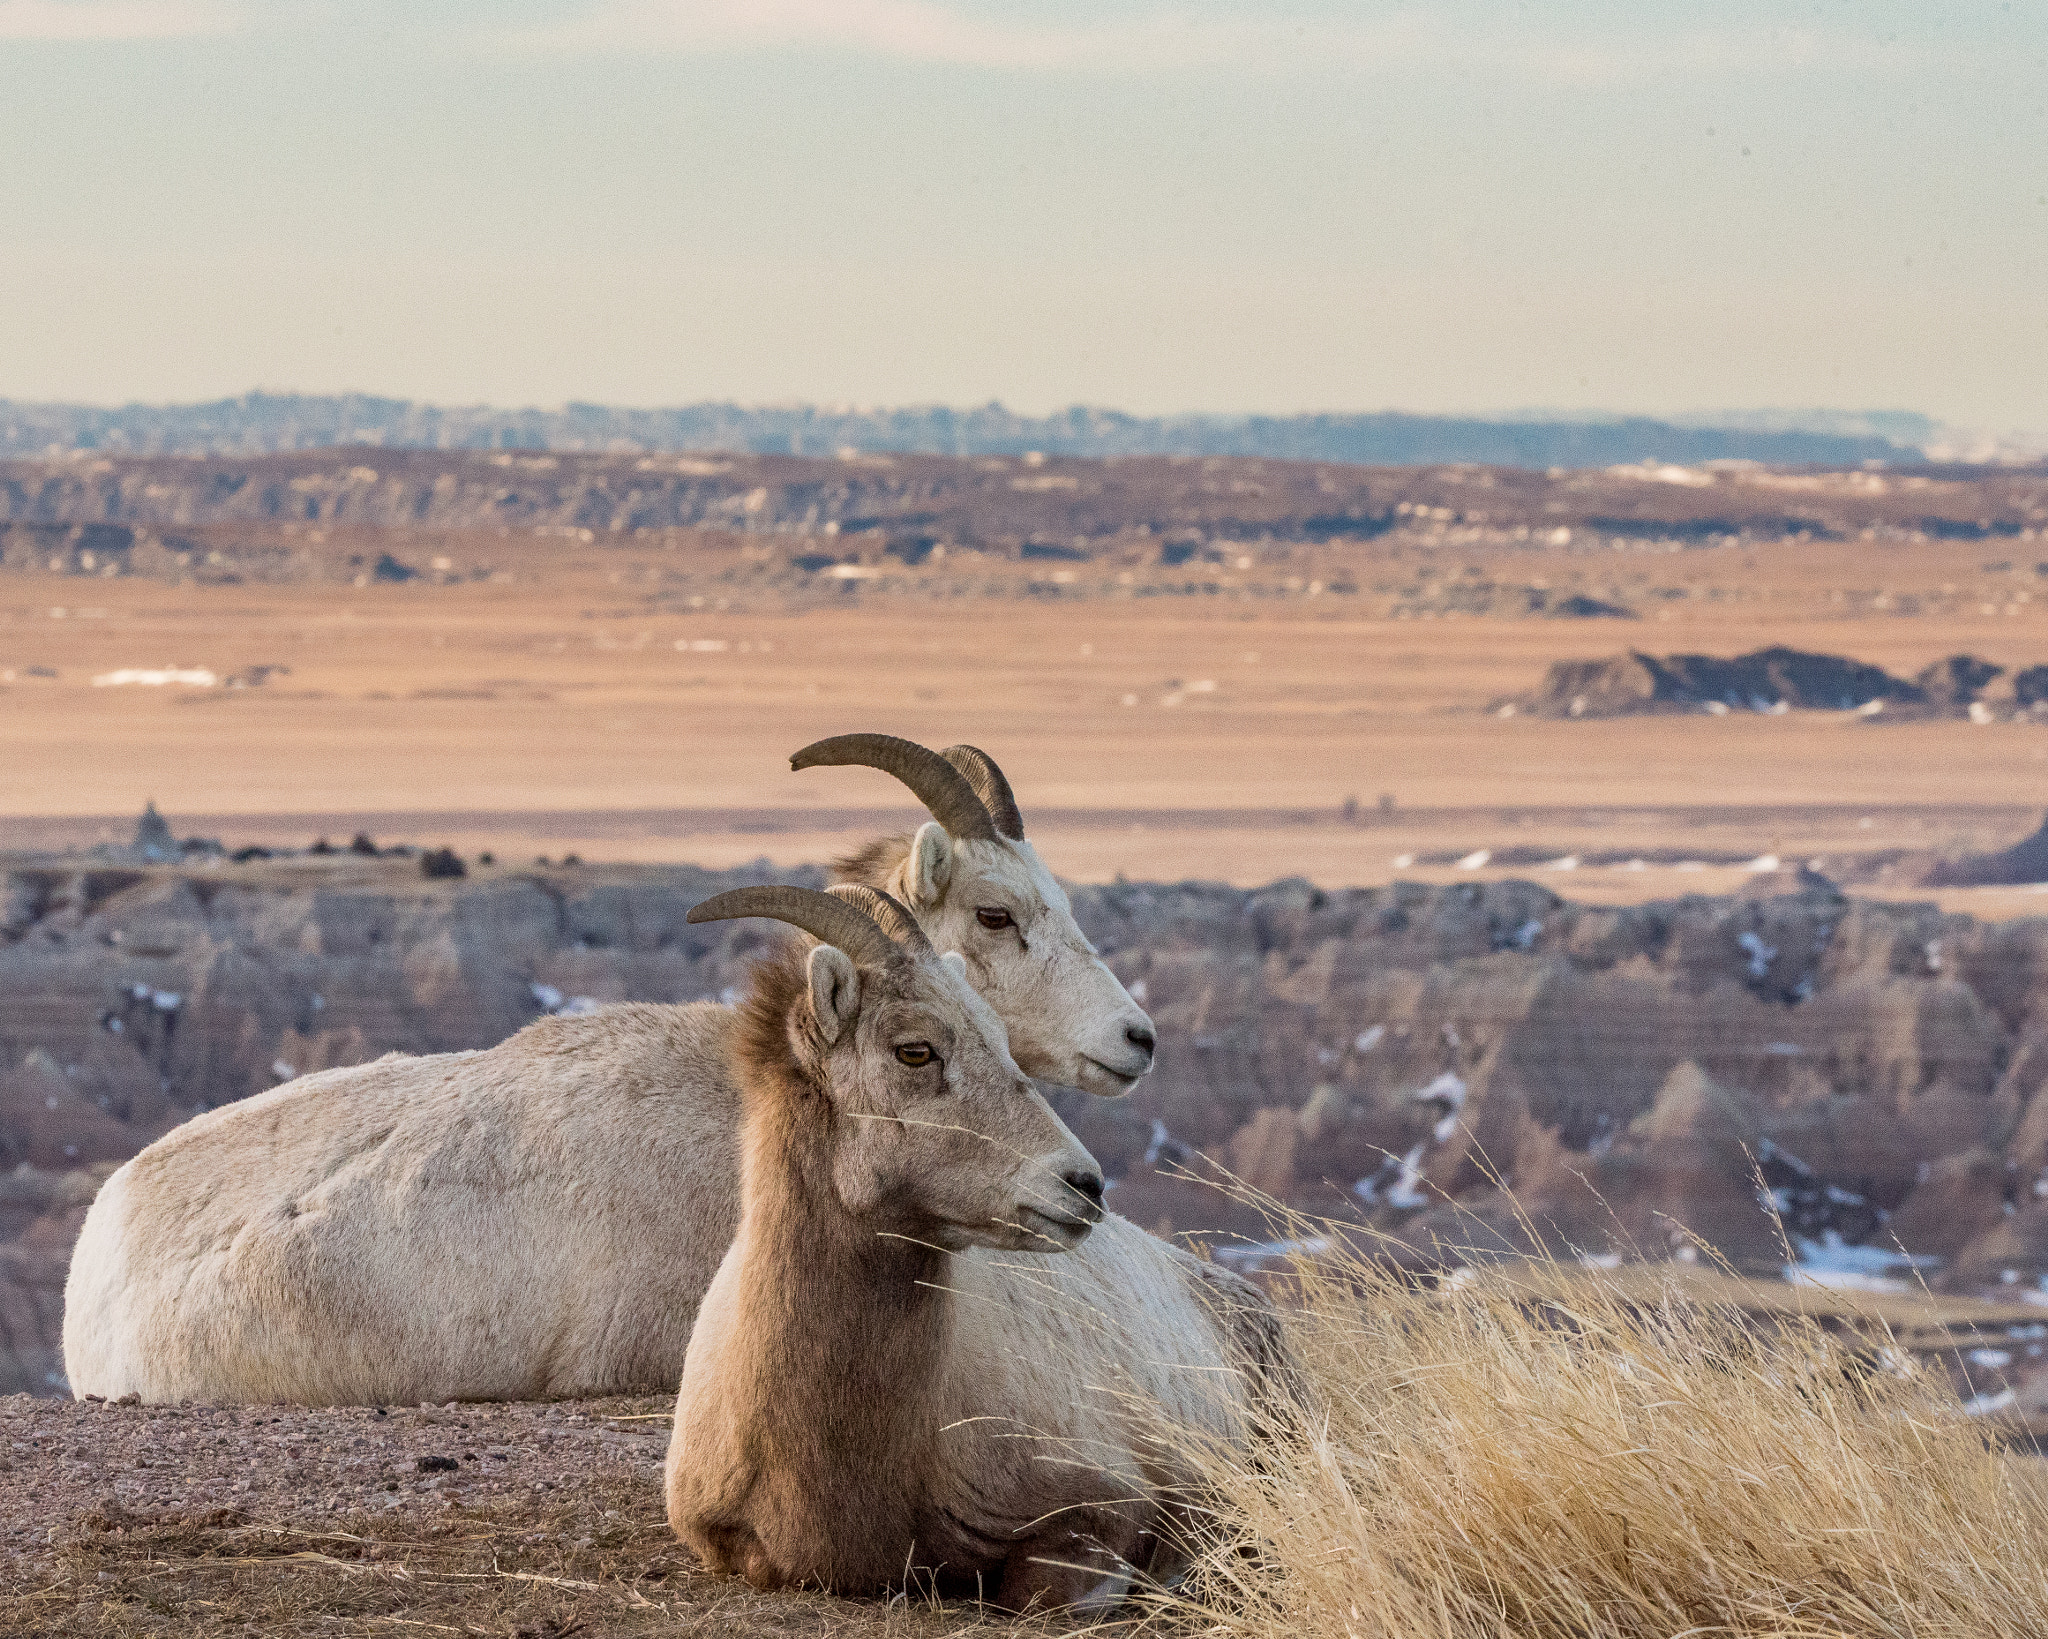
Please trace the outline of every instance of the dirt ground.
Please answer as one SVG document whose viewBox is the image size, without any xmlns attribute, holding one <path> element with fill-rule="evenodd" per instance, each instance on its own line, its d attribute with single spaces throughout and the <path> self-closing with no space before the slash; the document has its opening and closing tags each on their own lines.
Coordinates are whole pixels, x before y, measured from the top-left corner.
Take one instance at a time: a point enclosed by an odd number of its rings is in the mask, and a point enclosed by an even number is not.
<svg viewBox="0 0 2048 1639">
<path fill-rule="evenodd" d="M 1424 854 L 1517 853 L 1466 874 L 1541 874 L 1547 860 L 1599 854 L 1558 885 L 1581 899 L 1637 899 L 1734 886 L 1753 855 L 2001 847 L 2034 827 L 2048 786 L 2048 731 L 1954 721 L 1878 724 L 1831 712 L 1566 722 L 1498 717 L 1489 703 L 1534 688 L 1549 662 L 1636 647 L 1731 654 L 1772 642 L 1848 654 L 1903 674 L 1958 651 L 2015 667 L 2048 661 L 2048 596 L 2034 597 L 2034 567 L 1982 542 L 1795 542 L 1595 553 L 1517 546 L 1513 575 L 1616 594 L 1650 611 L 1643 620 L 1518 618 L 1387 608 L 1364 597 L 982 597 L 931 604 L 858 592 L 818 607 L 688 593 L 676 547 L 622 537 L 622 545 L 492 541 L 496 578 L 390 585 L 203 585 L 11 572 L 0 580 L 0 846 L 120 840 L 148 796 L 189 831 L 292 845 L 358 827 L 524 858 L 573 851 L 611 859 L 816 860 L 910 810 L 890 781 L 862 770 L 788 772 L 786 754 L 815 737 L 859 727 L 986 746 L 1006 766 L 1054 863 L 1075 878 L 1204 876 L 1248 884 L 1298 872 L 1334 886 L 1456 871 Z M 1507 575 L 1498 552 L 1371 544 L 1352 547 L 1355 574 Z M 94 683 L 124 668 L 203 668 L 242 687 Z M 2039 909 L 2025 894 L 1972 889 L 1943 896 L 1986 916 Z"/>
<path fill-rule="evenodd" d="M 669 1431 L 661 1400 L 367 1409 L 137 1407 L 16 1397 L 0 1398 L 0 1635 L 387 1635 L 406 1632 L 503 1635 L 510 1639 L 595 1639 L 638 1634 L 920 1639 L 1018 1627 L 968 1607 L 835 1600 L 808 1594 L 759 1595 L 736 1580 L 705 1575 L 662 1520 L 660 1469 Z"/>
</svg>

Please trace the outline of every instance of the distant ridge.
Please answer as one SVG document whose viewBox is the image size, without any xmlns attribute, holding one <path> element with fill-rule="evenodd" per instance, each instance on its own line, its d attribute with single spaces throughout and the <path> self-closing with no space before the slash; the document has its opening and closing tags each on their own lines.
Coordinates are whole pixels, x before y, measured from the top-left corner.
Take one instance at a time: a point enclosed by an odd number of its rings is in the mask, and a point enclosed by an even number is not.
<svg viewBox="0 0 2048 1639">
<path fill-rule="evenodd" d="M 703 403 L 664 409 L 626 409 L 575 403 L 556 410 L 440 407 L 370 395 L 253 394 L 197 405 L 101 407 L 0 401 L 0 456 L 25 457 L 86 450 L 135 454 L 254 454 L 353 444 L 436 449 L 689 450 L 826 456 L 844 449 L 960 455 L 1042 453 L 1095 458 L 1117 455 L 1246 456 L 1383 465 L 1470 463 L 1539 469 L 1738 459 L 1774 464 L 1838 466 L 1925 458 L 1918 434 L 1934 425 L 1907 413 L 1731 414 L 1725 426 L 1634 417 L 1565 418 L 1546 411 L 1497 420 L 1384 413 L 1269 416 L 1191 415 L 1149 418 L 1080 405 L 1045 417 L 1020 416 L 995 403 L 965 410 L 936 406 L 877 409 Z"/>
</svg>

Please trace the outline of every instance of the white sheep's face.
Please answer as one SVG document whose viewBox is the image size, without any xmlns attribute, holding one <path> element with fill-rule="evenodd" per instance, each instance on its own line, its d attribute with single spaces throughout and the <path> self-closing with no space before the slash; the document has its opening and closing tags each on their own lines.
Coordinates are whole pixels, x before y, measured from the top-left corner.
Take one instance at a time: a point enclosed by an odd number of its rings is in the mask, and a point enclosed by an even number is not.
<svg viewBox="0 0 2048 1639">
<path fill-rule="evenodd" d="M 1124 1095 L 1152 1068 L 1156 1036 L 1150 1019 L 1122 986 L 1076 924 L 1068 897 L 1027 840 L 953 838 L 937 823 L 927 823 L 917 834 L 889 889 L 912 910 L 936 950 L 957 952 L 965 959 L 968 980 L 1003 1019 L 1016 1061 L 1033 1077 L 1109 1097 Z"/>
<path fill-rule="evenodd" d="M 860 968 L 835 948 L 820 946 L 811 955 L 812 1010 L 822 1039 L 814 1042 L 837 1116 L 832 1182 L 848 1213 L 876 1230 L 958 1251 L 973 1245 L 1044 1253 L 1073 1250 L 1103 1216 L 1101 1168 L 1046 1103 L 1009 1053 L 1002 1022 L 964 980 L 958 956 L 911 958 L 885 969 Z"/>
</svg>

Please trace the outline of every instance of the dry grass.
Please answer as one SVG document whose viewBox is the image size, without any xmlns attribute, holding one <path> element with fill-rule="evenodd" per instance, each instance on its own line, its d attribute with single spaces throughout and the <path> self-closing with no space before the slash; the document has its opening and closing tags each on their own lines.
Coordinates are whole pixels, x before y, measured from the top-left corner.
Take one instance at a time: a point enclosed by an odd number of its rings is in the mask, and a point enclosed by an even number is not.
<svg viewBox="0 0 2048 1639">
<path fill-rule="evenodd" d="M 1967 1416 L 1942 1375 L 1792 1313 L 1761 1320 L 1735 1307 L 1585 1276 L 1524 1283 L 1505 1270 L 1430 1292 L 1402 1285 L 1354 1257 L 1299 1271 L 1301 1306 L 1293 1327 L 1319 1407 L 1300 1439 L 1256 1467 L 1210 1454 L 1205 1460 L 1222 1506 L 1187 1588 L 1159 1598 L 1153 1620 L 1172 1630 L 1271 1639 L 1343 1635 L 1422 1639 L 1644 1639 L 1654 1636 L 2012 1636 L 2048 1634 L 2048 1505 L 2031 1459 L 2004 1455 Z"/>
</svg>

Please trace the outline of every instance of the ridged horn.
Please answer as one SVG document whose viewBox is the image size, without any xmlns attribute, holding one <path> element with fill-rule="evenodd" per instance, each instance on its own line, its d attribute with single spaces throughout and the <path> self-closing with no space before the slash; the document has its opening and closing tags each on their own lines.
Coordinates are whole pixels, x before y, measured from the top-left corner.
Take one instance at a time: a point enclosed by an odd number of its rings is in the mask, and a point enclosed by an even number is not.
<svg viewBox="0 0 2048 1639">
<path fill-rule="evenodd" d="M 973 746 L 962 744 L 947 748 L 939 754 L 962 773 L 973 787 L 996 829 L 1002 836 L 1015 840 L 1023 840 L 1025 833 L 1024 824 L 1009 783 L 999 767 L 988 754 Z"/>
<path fill-rule="evenodd" d="M 902 951 L 914 956 L 929 957 L 934 952 L 923 929 L 906 907 L 887 892 L 858 884 L 840 884 L 825 890 L 830 895 L 856 907 L 871 918 Z"/>
<path fill-rule="evenodd" d="M 951 837 L 964 840 L 995 840 L 998 834 L 991 816 L 968 777 L 938 753 L 908 740 L 882 734 L 860 733 L 832 737 L 809 745 L 791 757 L 793 771 L 818 766 L 869 766 L 891 774 L 913 792 Z"/>
<path fill-rule="evenodd" d="M 686 920 L 692 924 L 755 917 L 771 918 L 792 925 L 841 950 L 859 966 L 882 967 L 904 960 L 905 950 L 863 905 L 831 893 L 786 886 L 753 886 L 721 893 L 691 908 Z M 864 890 L 894 909 L 905 923 L 909 915 L 885 895 Z"/>
</svg>

